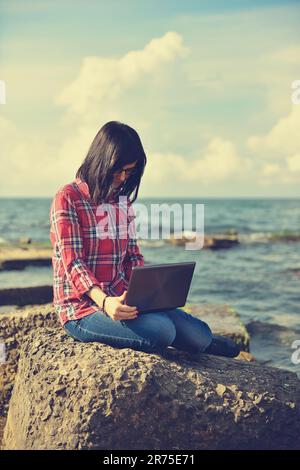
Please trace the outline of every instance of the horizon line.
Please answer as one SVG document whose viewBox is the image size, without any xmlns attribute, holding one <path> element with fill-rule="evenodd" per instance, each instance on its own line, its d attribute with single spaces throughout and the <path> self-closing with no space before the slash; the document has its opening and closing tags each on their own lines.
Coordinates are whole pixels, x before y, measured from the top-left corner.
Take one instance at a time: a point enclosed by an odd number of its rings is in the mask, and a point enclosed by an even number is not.
<svg viewBox="0 0 300 470">
<path fill-rule="evenodd" d="M 300 195 L 298 196 L 149 196 L 139 197 L 138 199 L 142 200 L 149 199 L 172 199 L 176 200 L 181 199 L 248 199 L 246 200 L 253 199 L 265 199 L 269 200 L 278 199 L 291 199 L 300 200 Z M 0 196 L 0 199 L 53 199 L 54 195 L 50 196 Z"/>
</svg>

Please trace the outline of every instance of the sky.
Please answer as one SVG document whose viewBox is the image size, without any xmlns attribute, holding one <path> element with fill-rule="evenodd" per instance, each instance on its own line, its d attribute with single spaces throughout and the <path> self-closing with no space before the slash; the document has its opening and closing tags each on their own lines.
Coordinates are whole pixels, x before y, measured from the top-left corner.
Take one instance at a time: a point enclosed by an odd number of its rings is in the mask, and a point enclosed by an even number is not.
<svg viewBox="0 0 300 470">
<path fill-rule="evenodd" d="M 88 0 L 0 0 L 0 80 L 5 81 L 5 104 L 0 104 L 0 197 L 52 197 L 61 186 L 72 181 L 95 135 L 102 125 L 111 120 L 123 121 L 136 129 L 142 141 L 148 161 L 139 192 L 139 197 L 300 197 L 300 105 L 292 102 L 292 83 L 300 79 L 300 1 L 235 0 L 191 1 L 155 0 Z"/>
</svg>

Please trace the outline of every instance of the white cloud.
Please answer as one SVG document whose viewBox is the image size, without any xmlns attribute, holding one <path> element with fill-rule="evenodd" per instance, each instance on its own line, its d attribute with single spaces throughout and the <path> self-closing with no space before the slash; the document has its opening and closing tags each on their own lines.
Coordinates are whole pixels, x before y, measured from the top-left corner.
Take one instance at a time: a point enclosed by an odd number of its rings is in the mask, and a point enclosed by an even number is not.
<svg viewBox="0 0 300 470">
<path fill-rule="evenodd" d="M 263 163 L 260 175 L 258 179 L 258 183 L 263 186 L 278 184 L 290 185 L 299 183 L 300 179 L 300 121 L 300 105 L 293 105 L 289 114 L 279 119 L 277 123 L 264 135 L 258 136 L 253 136 L 248 139 L 248 146 L 253 152 L 255 160 L 261 159 Z M 265 160 L 269 160 L 268 164 Z"/>
<path fill-rule="evenodd" d="M 227 180 L 237 173 L 244 171 L 245 167 L 250 168 L 250 163 L 248 160 L 239 158 L 233 142 L 217 137 L 211 140 L 204 151 L 200 153 L 197 158 L 189 159 L 182 155 L 171 153 L 154 153 L 150 155 L 149 154 L 144 184 L 150 188 L 154 181 L 162 184 L 171 178 L 176 188 L 176 184 L 184 182 L 189 183 L 200 183 L 204 185 L 208 185 L 212 183 L 216 183 Z"/>
<path fill-rule="evenodd" d="M 45 196 L 49 194 L 49 188 L 55 188 L 58 179 L 55 158 L 57 151 L 57 147 L 44 137 L 37 135 L 29 135 L 15 126 L 6 118 L 0 115 L 0 130 L 1 152 L 0 160 L 1 174 L 1 180 L 0 195 L 9 196 L 38 195 Z"/>
<path fill-rule="evenodd" d="M 78 77 L 60 93 L 56 101 L 65 106 L 67 119 L 57 122 L 53 129 L 57 137 L 29 133 L 20 127 L 14 126 L 12 122 L 0 116 L 0 136 L 2 155 L 7 163 L 2 165 L 2 177 L 4 182 L 1 187 L 1 194 L 6 195 L 38 194 L 43 195 L 51 194 L 61 185 L 72 179 L 76 170 L 84 158 L 93 139 L 100 127 L 109 120 L 126 118 L 130 112 L 121 102 L 122 95 L 132 86 L 134 92 L 136 87 L 146 77 L 155 77 L 159 74 L 162 67 L 179 57 L 183 57 L 187 52 L 180 35 L 175 32 L 168 32 L 163 37 L 152 39 L 141 51 L 130 51 L 120 58 L 88 57 L 84 60 Z M 138 131 L 142 127 L 147 127 L 145 116 L 141 115 L 138 123 L 130 122 Z M 15 73 L 15 78 L 20 74 Z"/>
<path fill-rule="evenodd" d="M 202 158 L 197 161 L 194 168 L 195 171 L 202 182 L 208 182 L 212 181 L 216 182 L 224 180 L 231 176 L 239 170 L 242 164 L 242 160 L 238 158 L 234 144 L 231 142 L 217 137 L 210 142 Z"/>
<path fill-rule="evenodd" d="M 78 77 L 65 87 L 56 99 L 57 103 L 65 106 L 65 114 L 62 122 L 66 130 L 66 137 L 62 143 L 58 152 L 58 160 L 63 162 L 62 173 L 67 174 L 67 168 L 77 168 L 85 156 L 94 137 L 103 124 L 111 120 L 118 120 L 129 123 L 142 135 L 144 130 L 149 126 L 149 119 L 146 115 L 145 102 L 146 97 L 143 97 L 144 104 L 137 100 L 136 106 L 140 107 L 140 112 L 132 114 L 125 99 L 130 89 L 134 92 L 147 77 L 157 79 L 166 64 L 185 56 L 188 51 L 184 46 L 182 38 L 177 32 L 167 32 L 163 37 L 152 39 L 142 50 L 130 51 L 120 58 L 86 57 L 83 61 Z M 154 106 L 153 100 L 150 106 Z M 151 88 L 155 88 L 155 83 Z"/>
<path fill-rule="evenodd" d="M 300 173 L 300 153 L 290 156 L 287 158 L 287 164 L 288 168 L 291 173 Z"/>
<path fill-rule="evenodd" d="M 74 72 L 77 63 L 73 59 L 63 64 L 47 63 L 34 60 L 26 65 L 25 61 L 13 59 L 6 70 L 11 93 L 18 108 L 15 115 L 21 127 L 17 130 L 11 122 L 0 118 L 0 137 L 1 147 L 6 163 L 2 165 L 2 194 L 26 194 L 49 195 L 60 185 L 70 180 L 84 157 L 95 134 L 106 121 L 118 119 L 132 125 L 140 134 L 148 156 L 148 164 L 142 186 L 154 195 L 176 195 L 179 188 L 183 194 L 197 194 L 199 182 L 212 195 L 230 190 L 232 194 L 244 194 L 243 182 L 247 180 L 248 186 L 254 194 L 263 179 L 266 185 L 280 182 L 286 185 L 299 181 L 299 118 L 300 106 L 294 106 L 290 113 L 291 75 L 297 64 L 299 46 L 291 44 L 279 50 L 280 37 L 277 41 L 267 33 L 274 30 L 272 23 L 265 32 L 266 19 L 261 17 L 259 34 L 253 37 L 253 26 L 257 21 L 257 14 L 252 15 L 250 25 L 248 12 L 234 22 L 230 14 L 226 22 L 220 14 L 218 35 L 226 41 L 216 40 L 211 26 L 217 18 L 200 16 L 191 29 L 190 18 L 186 30 L 178 24 L 178 30 L 186 31 L 185 38 L 191 46 L 192 54 L 188 61 L 177 63 L 188 52 L 179 33 L 169 32 L 159 38 L 152 39 L 139 50 L 130 51 L 119 57 L 87 57 L 82 60 L 80 69 Z M 30 109 L 29 124 L 37 116 L 41 116 L 41 130 L 26 132 L 21 126 L 25 108 Z M 240 116 L 240 98 L 243 105 L 251 104 L 247 126 Z M 263 132 L 252 131 L 244 153 L 245 135 L 253 124 Z M 54 94 L 61 108 L 51 109 L 51 98 Z M 25 92 L 19 85 L 21 81 L 34 85 Z M 242 29 L 243 33 L 241 43 L 235 40 Z M 205 141 L 208 145 L 201 151 L 195 152 Z M 44 118 L 49 108 L 49 127 Z M 251 149 L 251 163 L 245 156 Z M 286 186 L 281 193 L 294 190 Z M 43 98 L 45 107 L 38 107 Z M 63 118 L 60 122 L 58 115 L 60 111 Z M 35 112 L 31 104 L 38 105 Z M 35 47 L 45 47 L 42 42 Z"/>
<path fill-rule="evenodd" d="M 16 129 L 12 122 L 7 119 L 0 114 L 0 134 L 1 148 L 1 152 L 0 156 L 2 155 L 4 159 L 4 154 L 8 145 L 9 145 L 9 140 L 6 138 L 13 139 L 16 137 Z M 6 145 L 6 147 L 2 146 Z"/>
<path fill-rule="evenodd" d="M 263 156 L 268 156 L 274 158 L 274 154 L 282 157 L 283 158 L 292 153 L 297 153 L 300 148 L 300 105 L 292 105 L 292 109 L 288 115 L 279 119 L 277 123 L 272 128 L 268 133 L 262 136 L 253 136 L 248 139 L 248 144 L 250 148 L 256 152 L 258 152 Z"/>
<path fill-rule="evenodd" d="M 280 172 L 280 166 L 277 164 L 268 164 L 263 166 L 262 171 L 263 176 L 271 176 L 278 175 Z"/>
<path fill-rule="evenodd" d="M 122 57 L 117 59 L 113 58 L 97 57 L 86 57 L 83 62 L 78 76 L 73 82 L 66 86 L 57 98 L 57 103 L 66 106 L 69 117 L 74 114 L 85 120 L 95 120 L 96 116 L 101 115 L 103 106 L 109 102 L 115 102 L 125 90 L 137 83 L 141 79 L 149 75 L 155 75 L 163 65 L 174 60 L 178 57 L 186 56 L 187 50 L 183 45 L 182 37 L 176 32 L 167 32 L 163 37 L 153 39 L 141 50 L 129 52 Z"/>
<path fill-rule="evenodd" d="M 287 65 L 296 65 L 298 68 L 299 66 L 300 48 L 300 44 L 290 44 L 290 45 L 286 47 L 279 50 L 272 54 L 270 58 L 274 60 L 274 63 L 278 61 Z"/>
</svg>

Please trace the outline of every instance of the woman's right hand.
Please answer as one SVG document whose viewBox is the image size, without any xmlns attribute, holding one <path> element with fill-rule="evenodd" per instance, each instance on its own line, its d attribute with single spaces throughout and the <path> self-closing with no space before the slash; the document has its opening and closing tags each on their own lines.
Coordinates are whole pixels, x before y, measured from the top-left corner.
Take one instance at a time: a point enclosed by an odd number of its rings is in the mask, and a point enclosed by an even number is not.
<svg viewBox="0 0 300 470">
<path fill-rule="evenodd" d="M 111 297 L 108 296 L 105 301 L 105 311 L 109 317 L 110 317 L 114 320 L 132 320 L 138 317 L 138 312 L 136 307 L 128 306 L 123 303 L 126 299 L 127 291 L 124 291 L 121 296 Z"/>
</svg>

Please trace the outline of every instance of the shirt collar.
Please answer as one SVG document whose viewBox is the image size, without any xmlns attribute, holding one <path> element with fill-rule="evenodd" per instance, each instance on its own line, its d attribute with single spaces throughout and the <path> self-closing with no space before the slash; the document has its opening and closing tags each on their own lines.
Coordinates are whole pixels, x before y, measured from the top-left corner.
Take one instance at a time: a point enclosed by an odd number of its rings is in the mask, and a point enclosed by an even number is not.
<svg viewBox="0 0 300 470">
<path fill-rule="evenodd" d="M 84 195 L 83 196 L 91 202 L 91 196 L 89 190 L 88 184 L 80 178 L 76 178 L 75 181 L 75 182 L 79 188 L 80 192 Z M 117 193 L 116 196 L 111 199 L 110 201 L 113 202 L 117 202 Z"/>
<path fill-rule="evenodd" d="M 80 192 L 82 193 L 85 198 L 91 200 L 91 198 L 89 190 L 87 183 L 83 181 L 79 178 L 77 178 L 76 177 L 75 182 L 79 188 Z"/>
</svg>

